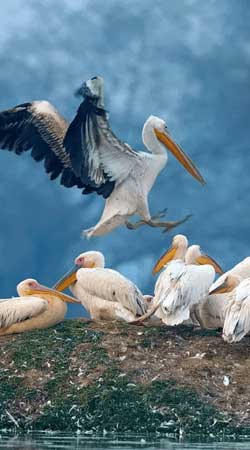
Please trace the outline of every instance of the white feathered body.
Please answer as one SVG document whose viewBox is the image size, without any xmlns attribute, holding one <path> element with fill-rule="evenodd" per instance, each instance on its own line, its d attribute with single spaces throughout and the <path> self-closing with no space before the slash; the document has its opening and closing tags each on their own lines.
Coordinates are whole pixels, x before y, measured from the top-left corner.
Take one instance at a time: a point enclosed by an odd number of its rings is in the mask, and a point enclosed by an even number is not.
<svg viewBox="0 0 250 450">
<path fill-rule="evenodd" d="M 89 234 L 89 236 L 93 235 L 98 236 L 110 231 L 119 225 L 123 224 L 131 216 L 136 214 L 142 217 L 146 220 L 150 220 L 150 214 L 148 204 L 148 195 L 153 186 L 158 175 L 167 163 L 167 152 L 158 155 L 142 152 L 134 153 L 134 157 L 128 158 L 123 160 L 124 156 L 123 153 L 120 161 L 117 157 L 113 160 L 113 168 L 116 174 L 120 172 L 121 175 L 116 183 L 115 188 L 111 194 L 106 200 L 103 212 L 99 222 Z M 124 167 L 126 171 L 126 178 L 125 176 Z"/>
<path fill-rule="evenodd" d="M 190 264 L 186 265 L 183 261 L 175 260 L 168 264 L 165 269 L 158 278 L 155 288 L 155 295 L 154 302 L 161 304 L 156 314 L 165 324 L 173 326 L 180 324 L 190 319 L 190 315 L 193 311 L 194 307 L 204 301 L 209 293 L 209 289 L 215 277 L 215 272 L 212 266 L 208 265 L 199 266 Z"/>
<path fill-rule="evenodd" d="M 227 293 L 221 294 L 208 295 L 207 299 L 198 306 L 198 313 L 201 320 L 201 324 L 203 328 L 210 329 L 215 329 L 223 327 L 226 313 L 226 309 L 228 304 L 228 294 Z"/>
<path fill-rule="evenodd" d="M 242 281 L 232 292 L 228 294 L 228 304 L 226 310 L 225 320 L 223 330 L 223 336 L 224 340 L 231 343 L 240 341 L 244 336 L 250 332 L 250 278 L 249 278 Z"/>
<path fill-rule="evenodd" d="M 206 301 L 198 308 L 198 312 L 200 316 L 202 324 L 204 328 L 214 329 L 223 327 L 225 319 L 229 300 L 233 296 L 229 293 L 225 293 L 223 294 L 214 294 L 208 296 Z M 236 265 L 231 269 L 223 274 L 212 284 L 210 288 L 210 292 L 219 287 L 226 279 L 229 276 L 237 277 L 241 280 L 248 278 L 250 274 L 250 257 L 248 257 Z"/>
<path fill-rule="evenodd" d="M 30 330 L 47 328 L 56 324 L 62 321 L 67 311 L 67 307 L 66 303 L 55 297 L 53 297 L 53 301 L 34 296 L 24 296 L 8 299 L 4 299 L 0 301 L 0 335 L 19 333 Z"/>
<path fill-rule="evenodd" d="M 140 290 L 129 280 L 119 273 L 113 270 L 105 268 L 82 268 L 77 271 L 77 280 L 75 284 L 71 286 L 71 290 L 76 298 L 80 301 L 90 314 L 91 318 L 95 320 L 120 320 L 131 321 L 135 320 L 138 315 L 142 315 L 147 310 L 147 304 Z"/>
</svg>

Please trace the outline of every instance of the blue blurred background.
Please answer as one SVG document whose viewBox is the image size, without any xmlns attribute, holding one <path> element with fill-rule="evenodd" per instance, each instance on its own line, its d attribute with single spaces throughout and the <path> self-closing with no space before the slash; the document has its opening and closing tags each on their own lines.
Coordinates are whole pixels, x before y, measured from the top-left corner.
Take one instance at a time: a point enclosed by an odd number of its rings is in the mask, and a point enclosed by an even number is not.
<svg viewBox="0 0 250 450">
<path fill-rule="evenodd" d="M 62 188 L 58 182 L 50 182 L 41 163 L 35 163 L 28 153 L 19 157 L 8 152 L 0 151 L 0 297 L 15 295 L 15 284 L 27 277 L 33 277 L 50 286 L 70 267 L 75 256 L 84 250 L 97 249 L 105 253 L 107 263 L 135 281 L 147 294 L 152 292 L 154 281 L 150 271 L 156 260 L 169 245 L 172 235 L 181 232 L 187 234 L 191 243 L 200 243 L 203 249 L 217 259 L 225 269 L 250 254 L 249 228 L 250 166 L 249 136 L 250 132 L 250 96 L 249 92 L 250 46 L 250 9 L 248 0 L 229 1 L 225 0 L 184 0 L 176 2 L 169 0 L 59 0 L 10 0 L 1 3 L 0 12 L 0 108 L 5 109 L 20 103 L 37 99 L 49 99 L 68 120 L 72 119 L 79 102 L 72 94 L 82 81 L 96 75 L 103 75 L 106 83 L 106 106 L 110 113 L 110 123 L 117 135 L 137 149 L 142 149 L 141 132 L 144 121 L 152 113 L 166 120 L 173 136 L 194 160 L 208 183 L 203 188 L 170 156 L 167 168 L 159 177 L 149 198 L 152 214 L 168 206 L 168 219 L 178 219 L 192 211 L 193 218 L 174 233 L 162 234 L 160 230 L 145 227 L 133 232 L 120 227 L 109 235 L 88 241 L 80 239 L 80 231 L 95 224 L 99 218 L 103 207 L 103 200 L 94 195 L 82 196 L 80 190 Z M 83 309 L 72 306 L 70 316 L 82 315 Z"/>
</svg>

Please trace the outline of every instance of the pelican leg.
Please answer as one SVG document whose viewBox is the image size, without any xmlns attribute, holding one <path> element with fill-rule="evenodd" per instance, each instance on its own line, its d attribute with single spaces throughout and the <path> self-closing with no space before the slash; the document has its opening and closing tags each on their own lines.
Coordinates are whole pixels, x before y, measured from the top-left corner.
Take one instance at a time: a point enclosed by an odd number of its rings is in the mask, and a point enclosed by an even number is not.
<svg viewBox="0 0 250 450">
<path fill-rule="evenodd" d="M 167 212 L 168 208 L 165 208 L 161 211 L 160 211 L 154 215 L 152 217 L 151 215 L 151 220 L 153 220 L 154 221 L 162 218 L 165 217 L 165 216 Z"/>
<path fill-rule="evenodd" d="M 128 229 L 136 229 L 140 227 L 140 226 L 147 225 L 153 227 L 161 227 L 165 229 L 163 231 L 164 233 L 182 224 L 188 220 L 191 216 L 191 214 L 189 214 L 182 219 L 178 221 L 169 221 L 171 222 L 159 221 L 160 220 L 154 218 L 155 216 L 148 220 L 142 219 L 134 223 L 127 221 L 125 223 Z"/>
<path fill-rule="evenodd" d="M 196 311 L 192 311 L 191 313 L 190 311 L 190 317 L 193 324 L 194 329 L 199 328 L 201 328 L 200 321 L 199 321 L 196 313 L 194 312 Z"/>
<path fill-rule="evenodd" d="M 125 222 L 126 227 L 131 230 L 134 230 L 140 227 L 141 226 L 148 224 L 148 222 L 142 219 L 134 223 L 132 223 L 128 221 Z"/>
<path fill-rule="evenodd" d="M 194 317 L 194 321 L 195 319 L 197 323 L 198 322 L 200 328 L 205 329 L 206 329 L 205 325 L 203 321 L 199 311 L 198 309 L 194 309 L 194 310 L 191 315 L 192 321 Z M 197 325 L 195 325 L 195 322 L 194 323 L 194 324 L 196 327 Z M 193 317 L 192 316 L 193 314 Z"/>
<path fill-rule="evenodd" d="M 125 222 L 125 226 L 126 225 L 128 229 L 136 229 L 143 225 L 149 224 L 147 223 L 150 221 L 155 221 L 164 217 L 165 217 L 167 210 L 167 208 L 166 208 L 161 211 L 160 211 L 156 214 L 152 216 L 151 217 L 149 220 L 143 219 L 133 223 L 128 221 Z"/>
<path fill-rule="evenodd" d="M 108 218 L 106 219 L 102 219 L 93 227 L 89 229 L 85 230 L 81 233 L 82 237 L 86 237 L 88 239 L 94 236 L 101 236 L 108 233 L 115 228 L 120 225 L 123 224 L 128 216 L 121 214 L 119 212 Z"/>
</svg>

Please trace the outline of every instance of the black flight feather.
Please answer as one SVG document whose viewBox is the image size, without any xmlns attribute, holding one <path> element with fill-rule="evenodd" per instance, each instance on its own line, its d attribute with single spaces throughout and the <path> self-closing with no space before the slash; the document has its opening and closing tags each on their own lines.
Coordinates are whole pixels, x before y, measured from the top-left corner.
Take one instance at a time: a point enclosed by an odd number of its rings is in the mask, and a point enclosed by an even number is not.
<svg viewBox="0 0 250 450">
<path fill-rule="evenodd" d="M 74 119 L 71 123 L 68 129 L 63 143 L 66 150 L 70 156 L 73 170 L 76 176 L 80 178 L 85 186 L 86 186 L 82 194 L 88 194 L 95 191 L 99 195 L 101 195 L 105 198 L 109 197 L 113 190 L 115 185 L 115 181 L 110 181 L 107 174 L 103 173 L 105 181 L 104 183 L 98 185 L 90 176 L 90 169 L 88 165 L 88 157 L 89 149 L 86 140 L 86 127 L 91 128 L 92 133 L 94 140 L 94 144 L 97 149 L 100 144 L 100 134 L 97 119 L 98 115 L 106 116 L 106 112 L 103 108 L 98 108 L 93 100 L 86 97 L 79 107 L 76 115 Z"/>
</svg>

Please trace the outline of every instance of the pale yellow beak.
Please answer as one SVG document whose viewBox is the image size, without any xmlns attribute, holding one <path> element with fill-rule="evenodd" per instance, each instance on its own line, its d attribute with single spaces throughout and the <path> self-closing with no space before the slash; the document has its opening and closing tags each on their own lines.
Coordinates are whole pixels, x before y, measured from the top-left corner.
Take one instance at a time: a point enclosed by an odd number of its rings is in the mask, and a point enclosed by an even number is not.
<svg viewBox="0 0 250 450">
<path fill-rule="evenodd" d="M 191 159 L 185 153 L 178 144 L 176 144 L 169 134 L 164 131 L 160 131 L 154 127 L 154 131 L 156 136 L 159 140 L 162 143 L 167 147 L 176 158 L 190 174 L 202 184 L 206 184 L 204 179 Z"/>
<path fill-rule="evenodd" d="M 220 294 L 230 292 L 234 289 L 234 286 L 230 285 L 228 281 L 228 278 L 225 278 L 224 282 L 216 288 L 209 293 L 209 295 L 216 294 Z"/>
<path fill-rule="evenodd" d="M 39 294 L 43 296 L 55 296 L 59 298 L 65 302 L 79 304 L 79 302 L 77 301 L 72 297 L 68 295 L 58 291 L 54 289 L 48 288 L 46 286 L 40 285 L 39 286 L 37 289 L 29 289 L 28 295 L 35 295 L 37 296 Z"/>
<path fill-rule="evenodd" d="M 63 276 L 53 287 L 53 289 L 55 289 L 58 291 L 63 291 L 73 284 L 77 281 L 76 274 L 79 269 L 80 269 L 79 265 L 74 265 L 73 268 L 64 275 Z"/>
<path fill-rule="evenodd" d="M 85 262 L 84 265 L 75 264 L 59 281 L 52 287 L 58 291 L 62 291 L 66 289 L 77 281 L 77 277 L 76 274 L 79 269 L 84 268 L 95 268 L 95 262 L 94 262 L 88 261 L 90 262 Z"/>
<path fill-rule="evenodd" d="M 203 254 L 196 259 L 196 263 L 201 265 L 205 265 L 208 264 L 212 266 L 215 270 L 216 273 L 223 274 L 223 271 L 219 264 L 212 258 L 209 256 L 205 254 Z"/>
<path fill-rule="evenodd" d="M 152 271 L 153 274 L 155 274 L 159 272 L 165 265 L 173 259 L 176 253 L 177 249 L 176 247 L 172 246 L 160 257 L 160 258 L 155 265 Z"/>
</svg>

